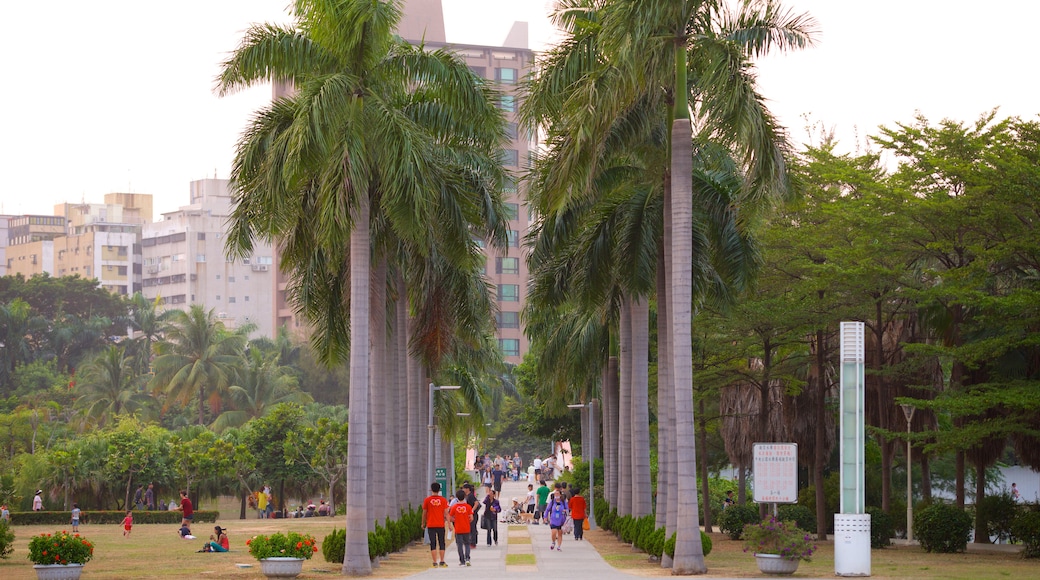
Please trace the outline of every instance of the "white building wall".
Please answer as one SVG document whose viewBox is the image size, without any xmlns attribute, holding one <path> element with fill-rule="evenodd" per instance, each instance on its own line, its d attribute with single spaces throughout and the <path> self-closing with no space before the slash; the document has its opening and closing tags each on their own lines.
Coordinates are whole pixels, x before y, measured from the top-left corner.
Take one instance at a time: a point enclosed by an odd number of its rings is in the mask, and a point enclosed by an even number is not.
<svg viewBox="0 0 1040 580">
<path fill-rule="evenodd" d="M 201 304 L 219 316 L 226 326 L 233 328 L 249 323 L 257 326 L 256 335 L 273 337 L 273 253 L 269 244 L 257 243 L 252 256 L 230 260 L 224 254 L 225 225 L 231 206 L 226 180 L 208 179 L 192 182 L 190 189 L 192 204 L 163 215 L 163 220 L 143 226 L 142 243 L 143 271 L 142 277 L 143 293 L 149 299 L 162 298 L 167 308 L 188 309 L 191 304 Z"/>
</svg>

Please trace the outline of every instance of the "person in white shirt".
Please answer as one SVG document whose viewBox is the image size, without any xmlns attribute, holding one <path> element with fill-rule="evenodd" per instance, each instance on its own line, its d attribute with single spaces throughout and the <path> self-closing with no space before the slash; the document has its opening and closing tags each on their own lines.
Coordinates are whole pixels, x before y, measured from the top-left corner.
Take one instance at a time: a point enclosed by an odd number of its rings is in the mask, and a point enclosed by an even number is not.
<svg viewBox="0 0 1040 580">
<path fill-rule="evenodd" d="M 533 466 L 535 470 L 536 479 L 540 479 L 542 472 L 543 463 L 540 457 L 536 457 L 533 461 Z"/>
<path fill-rule="evenodd" d="M 42 489 L 37 491 L 35 496 L 33 500 L 33 508 L 32 506 L 33 511 L 42 511 L 43 509 L 42 493 Z"/>
<path fill-rule="evenodd" d="M 528 491 L 526 497 L 526 513 L 534 513 L 536 505 L 536 495 L 533 484 L 528 484 Z"/>
</svg>

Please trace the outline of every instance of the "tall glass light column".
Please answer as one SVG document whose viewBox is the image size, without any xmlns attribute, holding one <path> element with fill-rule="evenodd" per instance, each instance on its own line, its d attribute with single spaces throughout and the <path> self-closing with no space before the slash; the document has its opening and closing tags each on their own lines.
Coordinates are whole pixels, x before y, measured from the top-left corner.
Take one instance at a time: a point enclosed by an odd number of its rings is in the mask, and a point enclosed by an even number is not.
<svg viewBox="0 0 1040 580">
<path fill-rule="evenodd" d="M 835 573 L 839 576 L 870 576 L 871 570 L 870 537 L 870 515 L 865 513 L 865 406 L 865 343 L 864 324 L 860 322 L 841 322 L 840 330 L 840 513 L 835 514 Z"/>
</svg>

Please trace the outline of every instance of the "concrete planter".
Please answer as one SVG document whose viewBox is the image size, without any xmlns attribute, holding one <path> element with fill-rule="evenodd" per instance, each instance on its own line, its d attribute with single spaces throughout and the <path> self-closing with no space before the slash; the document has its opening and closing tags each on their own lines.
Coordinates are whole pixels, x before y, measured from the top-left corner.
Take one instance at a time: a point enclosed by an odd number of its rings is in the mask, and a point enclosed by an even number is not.
<svg viewBox="0 0 1040 580">
<path fill-rule="evenodd" d="M 304 559 L 300 558 L 277 557 L 273 557 L 259 560 L 261 568 L 261 572 L 268 578 L 294 578 L 302 573 Z"/>
<path fill-rule="evenodd" d="M 33 567 L 36 572 L 38 580 L 79 580 L 84 566 L 84 564 L 56 564 L 52 565 L 34 565 Z"/>
<path fill-rule="evenodd" d="M 760 571 L 766 574 L 772 574 L 783 575 L 792 574 L 797 570 L 800 560 L 797 559 L 793 560 L 786 559 L 776 554 L 760 554 L 756 553 L 755 556 Z"/>
</svg>

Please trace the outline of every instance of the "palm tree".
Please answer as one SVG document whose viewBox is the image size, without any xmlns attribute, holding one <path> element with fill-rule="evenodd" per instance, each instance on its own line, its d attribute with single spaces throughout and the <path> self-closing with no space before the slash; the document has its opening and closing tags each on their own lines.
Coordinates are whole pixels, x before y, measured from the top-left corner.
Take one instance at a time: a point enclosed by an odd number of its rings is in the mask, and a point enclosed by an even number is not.
<svg viewBox="0 0 1040 580">
<path fill-rule="evenodd" d="M 641 114 L 668 118 L 671 126 L 662 148 L 667 150 L 666 170 L 657 182 L 665 185 L 665 211 L 669 218 L 663 229 L 671 235 L 664 241 L 666 271 L 658 299 L 665 303 L 672 329 L 666 328 L 671 380 L 674 384 L 676 457 L 680 462 L 678 473 L 693 473 L 695 460 L 690 329 L 694 296 L 710 288 L 714 276 L 693 269 L 693 263 L 711 263 L 716 269 L 721 266 L 738 284 L 748 276 L 739 269 L 754 262 L 743 259 L 727 264 L 730 253 L 719 251 L 711 261 L 699 254 L 709 251 L 703 231 L 693 231 L 697 220 L 692 199 L 722 198 L 712 172 L 696 173 L 698 165 L 710 170 L 713 163 L 704 163 L 709 144 L 716 144 L 736 158 L 729 173 L 741 175 L 741 203 L 751 208 L 786 190 L 785 141 L 754 88 L 750 59 L 774 46 L 782 48 L 805 46 L 811 39 L 808 32 L 812 22 L 780 10 L 775 3 L 744 3 L 738 14 L 731 14 L 721 2 L 616 0 L 574 0 L 558 14 L 576 33 L 548 60 L 542 94 L 534 90 L 531 108 L 560 125 L 549 130 L 550 144 L 558 143 L 556 167 L 543 181 L 549 191 L 547 209 L 558 209 L 576 194 L 588 195 L 604 161 L 609 161 L 610 143 Z M 695 525 L 684 525 L 678 532 L 673 574 L 696 573 L 705 571 Z M 678 478 L 675 489 L 677 517 L 667 521 L 697 522 L 697 497 L 693 478 Z M 741 228 L 715 228 L 736 247 L 750 248 L 741 239 Z M 698 153 L 694 156 L 691 110 L 696 113 Z M 742 216 L 736 224 L 745 226 L 749 220 Z"/>
<path fill-rule="evenodd" d="M 84 367 L 75 386 L 83 393 L 76 399 L 76 406 L 82 409 L 87 417 L 102 426 L 111 418 L 124 413 L 130 413 L 147 409 L 154 399 L 141 390 L 145 382 L 135 369 L 133 359 L 126 356 L 123 349 L 113 345 L 101 352 Z"/>
<path fill-rule="evenodd" d="M 33 314 L 32 309 L 28 303 L 20 299 L 16 299 L 6 304 L 0 304 L 0 383 L 3 387 L 3 392 L 7 391 L 11 381 L 11 376 L 19 364 L 31 361 L 33 357 L 32 339 L 33 335 L 42 332 L 45 326 L 43 319 Z"/>
<path fill-rule="evenodd" d="M 148 300 L 139 292 L 130 297 L 130 307 L 129 324 L 133 333 L 132 348 L 135 368 L 139 374 L 149 373 L 153 351 L 153 344 L 160 339 L 163 325 L 165 320 L 169 315 L 158 311 L 160 301 L 158 297 L 154 300 Z"/>
<path fill-rule="evenodd" d="M 232 179 L 237 190 L 228 245 L 231 252 L 248 252 L 254 238 L 277 241 L 282 248 L 283 266 L 290 278 L 289 296 L 316 327 L 313 344 L 327 363 L 343 358 L 349 346 L 369 344 L 370 275 L 373 250 L 385 251 L 389 244 L 373 245 L 373 232 L 388 231 L 421 255 L 472 256 L 472 236 L 501 229 L 499 185 L 503 180 L 496 153 L 505 136 L 503 116 L 492 104 L 492 93 L 459 59 L 444 51 L 410 46 L 391 34 L 401 16 L 399 1 L 346 0 L 335 3 L 299 0 L 293 6 L 294 26 L 260 25 L 252 27 L 224 67 L 218 82 L 221 94 L 271 80 L 290 81 L 296 92 L 258 113 L 239 144 Z M 372 572 L 367 548 L 368 504 L 365 488 L 368 466 L 369 348 L 350 348 L 350 416 L 347 486 L 355 508 L 347 511 L 345 574 L 360 575 Z M 343 304 L 349 304 L 349 316 L 343 316 Z"/>
<path fill-rule="evenodd" d="M 264 354 L 260 349 L 251 348 L 246 351 L 234 385 L 228 387 L 227 394 L 233 408 L 222 412 L 212 424 L 212 428 L 219 433 L 231 428 L 244 426 L 251 419 L 264 416 L 275 406 L 281 403 L 309 404 L 314 400 L 309 394 L 299 390 L 296 379 L 291 373 L 291 368 L 280 365 L 280 356 L 276 354 Z"/>
<path fill-rule="evenodd" d="M 207 312 L 202 305 L 191 305 L 189 311 L 171 311 L 164 341 L 156 345 L 159 355 L 154 361 L 155 374 L 148 385 L 154 391 L 163 390 L 170 399 L 188 404 L 195 398 L 198 409 L 198 425 L 205 425 L 205 408 L 207 400 L 213 413 L 219 411 L 223 399 L 236 373 L 246 341 L 246 334 L 251 326 L 228 332 L 216 317 L 213 310 Z"/>
</svg>

